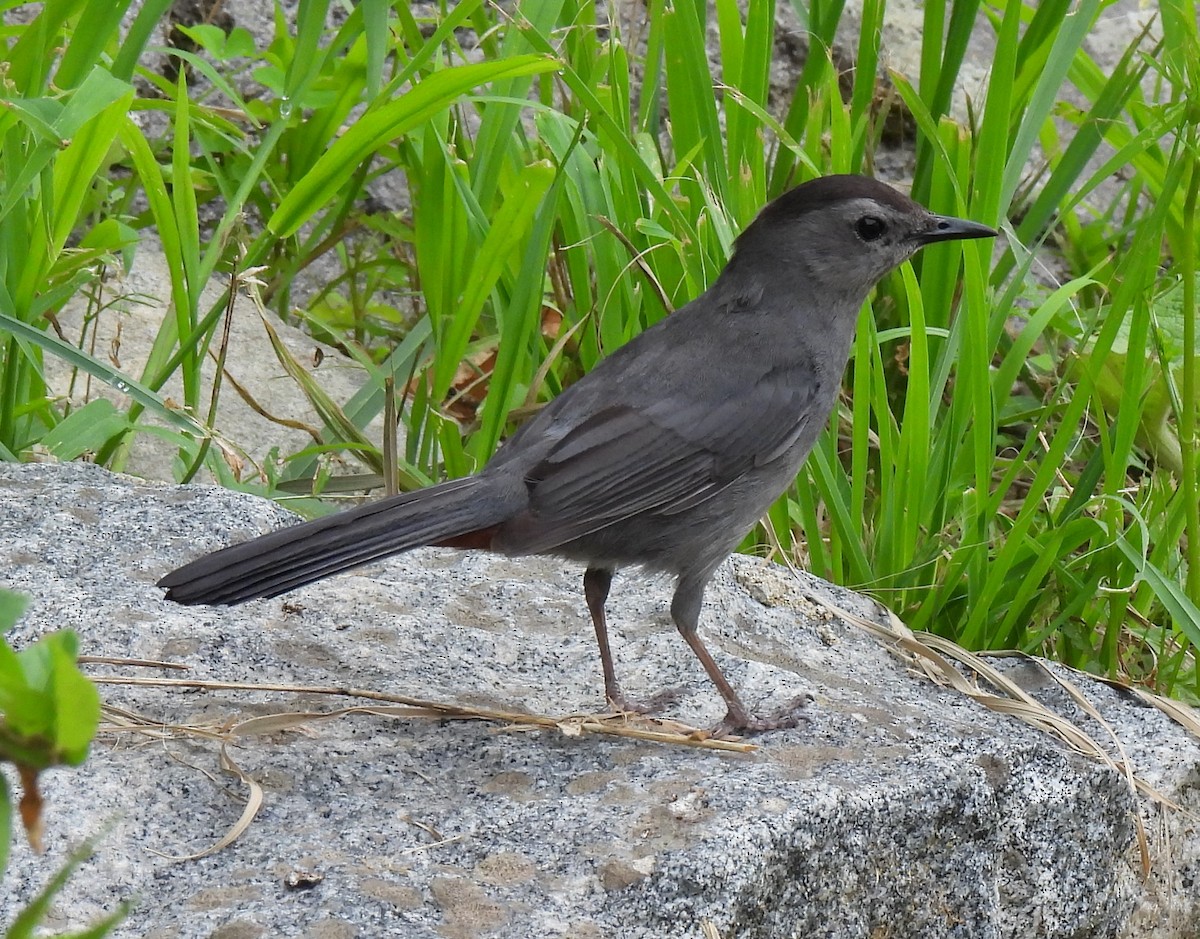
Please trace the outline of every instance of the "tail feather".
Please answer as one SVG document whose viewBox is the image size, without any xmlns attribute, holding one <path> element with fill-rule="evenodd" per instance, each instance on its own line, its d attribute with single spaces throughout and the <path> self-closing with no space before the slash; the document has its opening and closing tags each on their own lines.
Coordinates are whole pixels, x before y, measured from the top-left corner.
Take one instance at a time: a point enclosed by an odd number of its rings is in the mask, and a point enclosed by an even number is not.
<svg viewBox="0 0 1200 939">
<path fill-rule="evenodd" d="M 303 524 L 292 526 L 200 558 L 164 576 L 157 584 L 167 590 L 166 599 L 185 604 L 235 605 L 250 599 L 272 597 L 339 572 L 410 549 L 451 539 L 500 524 L 521 509 L 514 499 L 492 480 L 470 477 L 378 501 Z"/>
</svg>

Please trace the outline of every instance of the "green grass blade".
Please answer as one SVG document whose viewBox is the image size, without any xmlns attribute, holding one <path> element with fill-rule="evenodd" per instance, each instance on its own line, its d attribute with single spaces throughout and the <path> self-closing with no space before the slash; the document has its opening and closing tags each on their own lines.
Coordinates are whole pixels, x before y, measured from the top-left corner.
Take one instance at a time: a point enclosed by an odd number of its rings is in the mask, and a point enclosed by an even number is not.
<svg viewBox="0 0 1200 939">
<path fill-rule="evenodd" d="M 166 12 L 171 7 L 173 0 L 146 0 L 139 7 L 137 14 L 131 23 L 111 68 L 113 76 L 124 81 L 130 81 L 139 59 Z"/>
<path fill-rule="evenodd" d="M 91 356 L 55 335 L 22 322 L 7 312 L 0 310 L 0 328 L 13 334 L 22 340 L 55 355 L 68 365 L 83 371 L 104 382 L 178 428 L 199 437 L 207 436 L 208 432 L 203 426 L 178 408 L 170 406 L 151 389 L 105 362 Z"/>
<path fill-rule="evenodd" d="M 338 138 L 284 198 L 266 224 L 277 237 L 290 237 L 312 216 L 313 210 L 329 201 L 363 161 L 385 144 L 406 133 L 447 107 L 470 89 L 487 82 L 550 71 L 557 67 L 556 61 L 547 57 L 530 55 L 499 62 L 487 62 L 444 69 L 424 79 L 407 94 L 365 114 Z"/>
<path fill-rule="evenodd" d="M 443 320 L 445 327 L 439 343 L 438 364 L 434 377 L 434 396 L 440 399 L 447 393 L 456 371 L 465 354 L 470 339 L 488 296 L 492 292 L 514 253 L 523 246 L 544 197 L 556 174 L 553 165 L 546 160 L 524 167 L 505 198 L 487 235 L 479 249 L 466 280 L 466 290 L 455 307 L 453 316 Z M 526 270 L 525 276 L 537 277 L 540 286 L 544 264 L 544 256 L 541 263 Z"/>
<path fill-rule="evenodd" d="M 390 4 L 387 0 L 362 0 L 360 5 L 363 18 L 363 32 L 366 42 L 366 95 L 369 101 L 378 96 L 383 83 L 384 63 L 388 46 L 388 15 Z"/>
<path fill-rule="evenodd" d="M 133 0 L 111 0 L 103 3 L 86 3 L 72 32 L 70 41 L 55 73 L 55 84 L 60 88 L 74 88 L 91 69 L 99 63 L 107 45 L 118 37 L 121 20 Z"/>
<path fill-rule="evenodd" d="M 999 207 L 1007 207 L 1011 202 L 1024 173 L 1044 122 L 1049 119 L 1058 100 L 1064 80 L 1074 58 L 1104 5 L 1103 0 L 1080 0 L 1063 19 L 1039 75 L 1032 97 L 1024 110 L 1006 162 L 998 203 Z"/>
</svg>

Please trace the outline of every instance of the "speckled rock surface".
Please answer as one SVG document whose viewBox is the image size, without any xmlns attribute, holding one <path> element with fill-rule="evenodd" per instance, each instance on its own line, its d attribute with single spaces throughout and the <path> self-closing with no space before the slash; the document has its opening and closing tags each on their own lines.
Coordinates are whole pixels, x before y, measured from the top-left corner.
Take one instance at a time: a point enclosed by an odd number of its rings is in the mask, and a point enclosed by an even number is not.
<svg viewBox="0 0 1200 939">
<path fill-rule="evenodd" d="M 875 615 L 870 601 L 744 557 L 724 566 L 711 589 L 702 623 L 715 654 L 754 707 L 766 709 L 811 692 L 807 726 L 760 736 L 755 754 L 730 755 L 631 740 L 507 729 L 480 722 L 353 715 L 241 740 L 229 755 L 264 790 L 261 813 L 234 844 L 201 860 L 172 860 L 213 845 L 242 813 L 247 786 L 220 770 L 219 746 L 194 737 L 163 742 L 123 733 L 99 742 L 85 768 L 46 777 L 48 853 L 38 858 L 18 841 L 0 902 L 5 922 L 82 838 L 109 827 L 94 858 L 74 877 L 52 919 L 55 928 L 79 927 L 126 897 L 135 901 L 120 937 L 247 939 L 251 937 L 699 937 L 706 919 L 725 937 L 1074 937 L 1195 935 L 1196 837 L 1184 816 L 1147 807 L 1154 874 L 1142 883 L 1129 789 L 1119 774 L 1062 748 L 1052 738 L 918 678 L 873 639 L 808 599 L 818 593 L 861 616 Z M 548 561 L 424 550 L 276 599 L 232 609 L 182 608 L 164 603 L 153 581 L 185 558 L 284 523 L 285 511 L 254 497 L 210 489 L 154 486 L 85 465 L 0 465 L 0 582 L 34 598 L 14 642 L 63 626 L 78 630 L 85 654 L 155 658 L 186 664 L 191 678 L 352 686 L 463 704 L 563 715 L 595 711 L 601 702 L 598 660 L 581 596 L 580 570 Z M 719 700 L 669 623 L 667 582 L 619 577 L 609 604 L 619 669 L 631 694 L 682 687 L 668 715 L 701 726 L 721 716 Z M 1087 682 L 1085 690 L 1125 739 L 1130 758 L 1147 780 L 1194 812 L 1198 746 L 1159 712 Z M 243 691 L 207 692 L 107 686 L 107 702 L 167 724 L 224 725 L 268 712 L 329 710 L 354 701 Z"/>
</svg>

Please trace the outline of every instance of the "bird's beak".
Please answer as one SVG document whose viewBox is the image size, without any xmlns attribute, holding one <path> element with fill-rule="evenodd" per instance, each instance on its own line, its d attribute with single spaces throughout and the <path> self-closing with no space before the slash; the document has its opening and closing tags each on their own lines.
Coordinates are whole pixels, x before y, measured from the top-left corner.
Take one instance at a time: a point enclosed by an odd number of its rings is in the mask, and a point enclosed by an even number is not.
<svg viewBox="0 0 1200 939">
<path fill-rule="evenodd" d="M 994 237 L 1000 233 L 989 227 L 972 221 L 952 217 L 934 215 L 929 218 L 929 225 L 925 230 L 914 234 L 913 238 L 921 245 L 950 240 L 961 240 Z"/>
</svg>

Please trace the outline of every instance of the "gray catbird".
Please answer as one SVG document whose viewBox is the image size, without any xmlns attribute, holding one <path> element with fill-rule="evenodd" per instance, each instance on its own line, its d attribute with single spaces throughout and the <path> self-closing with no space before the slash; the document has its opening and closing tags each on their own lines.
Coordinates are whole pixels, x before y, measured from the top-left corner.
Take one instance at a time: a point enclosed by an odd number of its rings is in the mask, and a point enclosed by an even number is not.
<svg viewBox="0 0 1200 939">
<path fill-rule="evenodd" d="M 736 241 L 733 257 L 714 284 L 702 295 L 615 351 L 518 430 L 479 474 L 385 499 L 277 532 L 202 557 L 161 578 L 168 599 L 185 604 L 230 604 L 277 595 L 358 565 L 423 545 L 484 549 L 509 555 L 551 554 L 584 563 L 584 592 L 599 644 L 607 698 L 618 707 L 636 709 L 619 688 L 609 647 L 604 608 L 614 569 L 632 564 L 677 577 L 671 611 L 675 624 L 722 695 L 729 709 L 718 731 L 758 731 L 795 722 L 793 718 L 753 718 L 702 642 L 697 630 L 704 590 L 715 570 L 796 476 L 833 408 L 850 350 L 857 315 L 873 284 L 927 243 L 996 236 L 991 227 L 933 214 L 885 184 L 856 175 L 822 177 L 800 185 L 766 206 Z"/>
</svg>

